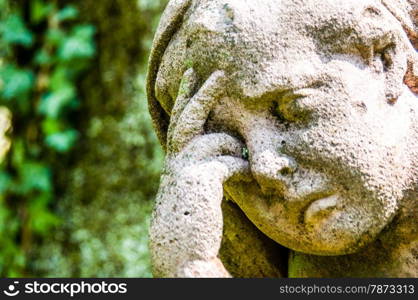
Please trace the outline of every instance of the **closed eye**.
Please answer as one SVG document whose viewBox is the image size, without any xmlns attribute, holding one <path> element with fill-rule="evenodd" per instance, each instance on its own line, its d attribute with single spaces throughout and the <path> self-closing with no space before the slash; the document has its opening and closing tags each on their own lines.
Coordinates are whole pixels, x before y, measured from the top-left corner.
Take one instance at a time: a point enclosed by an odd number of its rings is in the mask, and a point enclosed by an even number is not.
<svg viewBox="0 0 418 300">
<path fill-rule="evenodd" d="M 383 71 L 385 71 L 385 72 L 389 70 L 393 64 L 393 53 L 395 46 L 394 44 L 391 44 L 381 49 L 376 51 L 376 57 L 380 58 L 383 64 Z"/>
<path fill-rule="evenodd" d="M 356 44 L 354 48 L 358 50 L 359 53 L 364 60 L 368 65 L 376 64 L 376 62 L 381 62 L 381 71 L 386 71 L 392 67 L 393 63 L 393 52 L 397 45 L 393 42 L 394 38 L 392 33 L 387 33 L 387 34 L 373 39 L 373 42 Z"/>
</svg>

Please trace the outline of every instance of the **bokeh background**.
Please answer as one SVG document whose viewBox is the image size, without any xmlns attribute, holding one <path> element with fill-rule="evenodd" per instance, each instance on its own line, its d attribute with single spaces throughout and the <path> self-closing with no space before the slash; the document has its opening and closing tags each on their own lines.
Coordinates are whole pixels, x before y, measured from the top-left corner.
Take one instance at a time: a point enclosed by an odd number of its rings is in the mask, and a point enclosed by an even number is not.
<svg viewBox="0 0 418 300">
<path fill-rule="evenodd" d="M 151 277 L 147 235 L 150 213 L 157 188 L 163 158 L 163 154 L 154 133 L 148 113 L 144 87 L 148 55 L 154 31 L 167 0 L 0 0 L 0 269 L 1 277 Z"/>
</svg>

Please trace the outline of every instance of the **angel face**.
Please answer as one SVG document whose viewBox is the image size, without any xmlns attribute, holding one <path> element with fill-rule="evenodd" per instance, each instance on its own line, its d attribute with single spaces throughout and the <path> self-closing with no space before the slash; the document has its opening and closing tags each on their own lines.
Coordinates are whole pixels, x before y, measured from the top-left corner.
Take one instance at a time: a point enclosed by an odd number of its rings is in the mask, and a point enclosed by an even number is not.
<svg viewBox="0 0 418 300">
<path fill-rule="evenodd" d="M 281 1 L 279 6 L 275 0 L 253 1 L 232 1 L 210 1 L 195 9 L 170 45 L 163 59 L 156 90 L 164 108 L 169 112 L 178 87 L 179 79 L 185 68 L 181 63 L 187 61 L 206 79 L 213 70 L 222 69 L 229 74 L 230 83 L 226 88 L 228 96 L 222 99 L 211 115 L 208 126 L 212 130 L 223 130 L 240 137 L 247 146 L 252 177 L 249 182 L 230 182 L 225 185 L 225 193 L 238 204 L 252 222 L 263 232 L 278 243 L 297 251 L 322 255 L 334 255 L 352 253 L 374 239 L 396 214 L 404 193 L 414 181 L 411 177 L 412 159 L 407 155 L 414 116 L 418 108 L 416 99 L 402 83 L 407 63 L 404 32 L 392 15 L 377 1 L 303 1 Z"/>
<path fill-rule="evenodd" d="M 384 96 L 384 86 L 361 87 L 361 82 L 373 83 L 373 79 L 368 72 L 347 65 L 347 70 L 323 86 L 296 88 L 277 96 L 275 100 L 258 100 L 245 102 L 239 99 L 224 98 L 214 111 L 210 124 L 242 138 L 248 148 L 252 177 L 250 182 L 231 182 L 225 185 L 225 193 L 241 207 L 251 221 L 262 231 L 277 242 L 294 250 L 312 254 L 331 255 L 351 253 L 373 240 L 392 219 L 396 213 L 404 191 L 412 183 L 410 158 L 406 155 L 408 146 L 407 140 L 412 121 L 409 115 L 410 103 L 398 104 L 394 107 L 387 103 Z M 351 90 L 348 81 L 360 88 Z"/>
</svg>

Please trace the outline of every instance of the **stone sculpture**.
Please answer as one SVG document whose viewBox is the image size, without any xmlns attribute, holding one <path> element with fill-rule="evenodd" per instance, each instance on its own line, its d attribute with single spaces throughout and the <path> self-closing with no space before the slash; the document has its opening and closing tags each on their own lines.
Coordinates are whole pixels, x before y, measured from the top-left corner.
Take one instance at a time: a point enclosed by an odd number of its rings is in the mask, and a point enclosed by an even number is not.
<svg viewBox="0 0 418 300">
<path fill-rule="evenodd" d="M 418 128 L 417 69 L 418 5 L 415 0 L 361 0 L 172 0 L 167 7 L 156 35 L 149 65 L 148 94 L 150 109 L 160 140 L 167 153 L 166 161 L 151 223 L 150 236 L 155 277 L 418 277 Z"/>
</svg>

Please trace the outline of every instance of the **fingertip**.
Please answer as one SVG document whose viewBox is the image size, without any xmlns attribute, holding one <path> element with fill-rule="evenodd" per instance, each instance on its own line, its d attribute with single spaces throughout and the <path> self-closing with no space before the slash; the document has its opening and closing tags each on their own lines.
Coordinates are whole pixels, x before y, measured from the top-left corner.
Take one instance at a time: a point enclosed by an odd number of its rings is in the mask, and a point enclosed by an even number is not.
<svg viewBox="0 0 418 300">
<path fill-rule="evenodd" d="M 195 70 L 191 67 L 192 68 L 187 69 L 184 74 L 180 83 L 179 92 L 178 91 L 178 96 L 182 96 L 191 97 L 194 91 L 194 88 L 198 82 L 197 77 Z"/>
<path fill-rule="evenodd" d="M 251 175 L 249 162 L 241 158 L 232 156 L 222 156 L 217 158 L 217 162 L 218 161 L 224 164 L 228 168 L 228 172 L 225 177 L 224 181 L 231 179 L 235 179 L 244 180 L 250 177 Z"/>
<path fill-rule="evenodd" d="M 189 67 L 191 68 L 188 68 L 185 72 L 183 76 L 183 80 L 186 79 L 186 82 L 190 82 L 191 80 L 195 79 L 197 75 L 193 67 Z"/>
<path fill-rule="evenodd" d="M 226 78 L 226 76 L 225 71 L 221 70 L 217 70 L 211 75 L 210 79 L 218 84 L 221 84 L 226 83 L 227 76 Z"/>
</svg>

